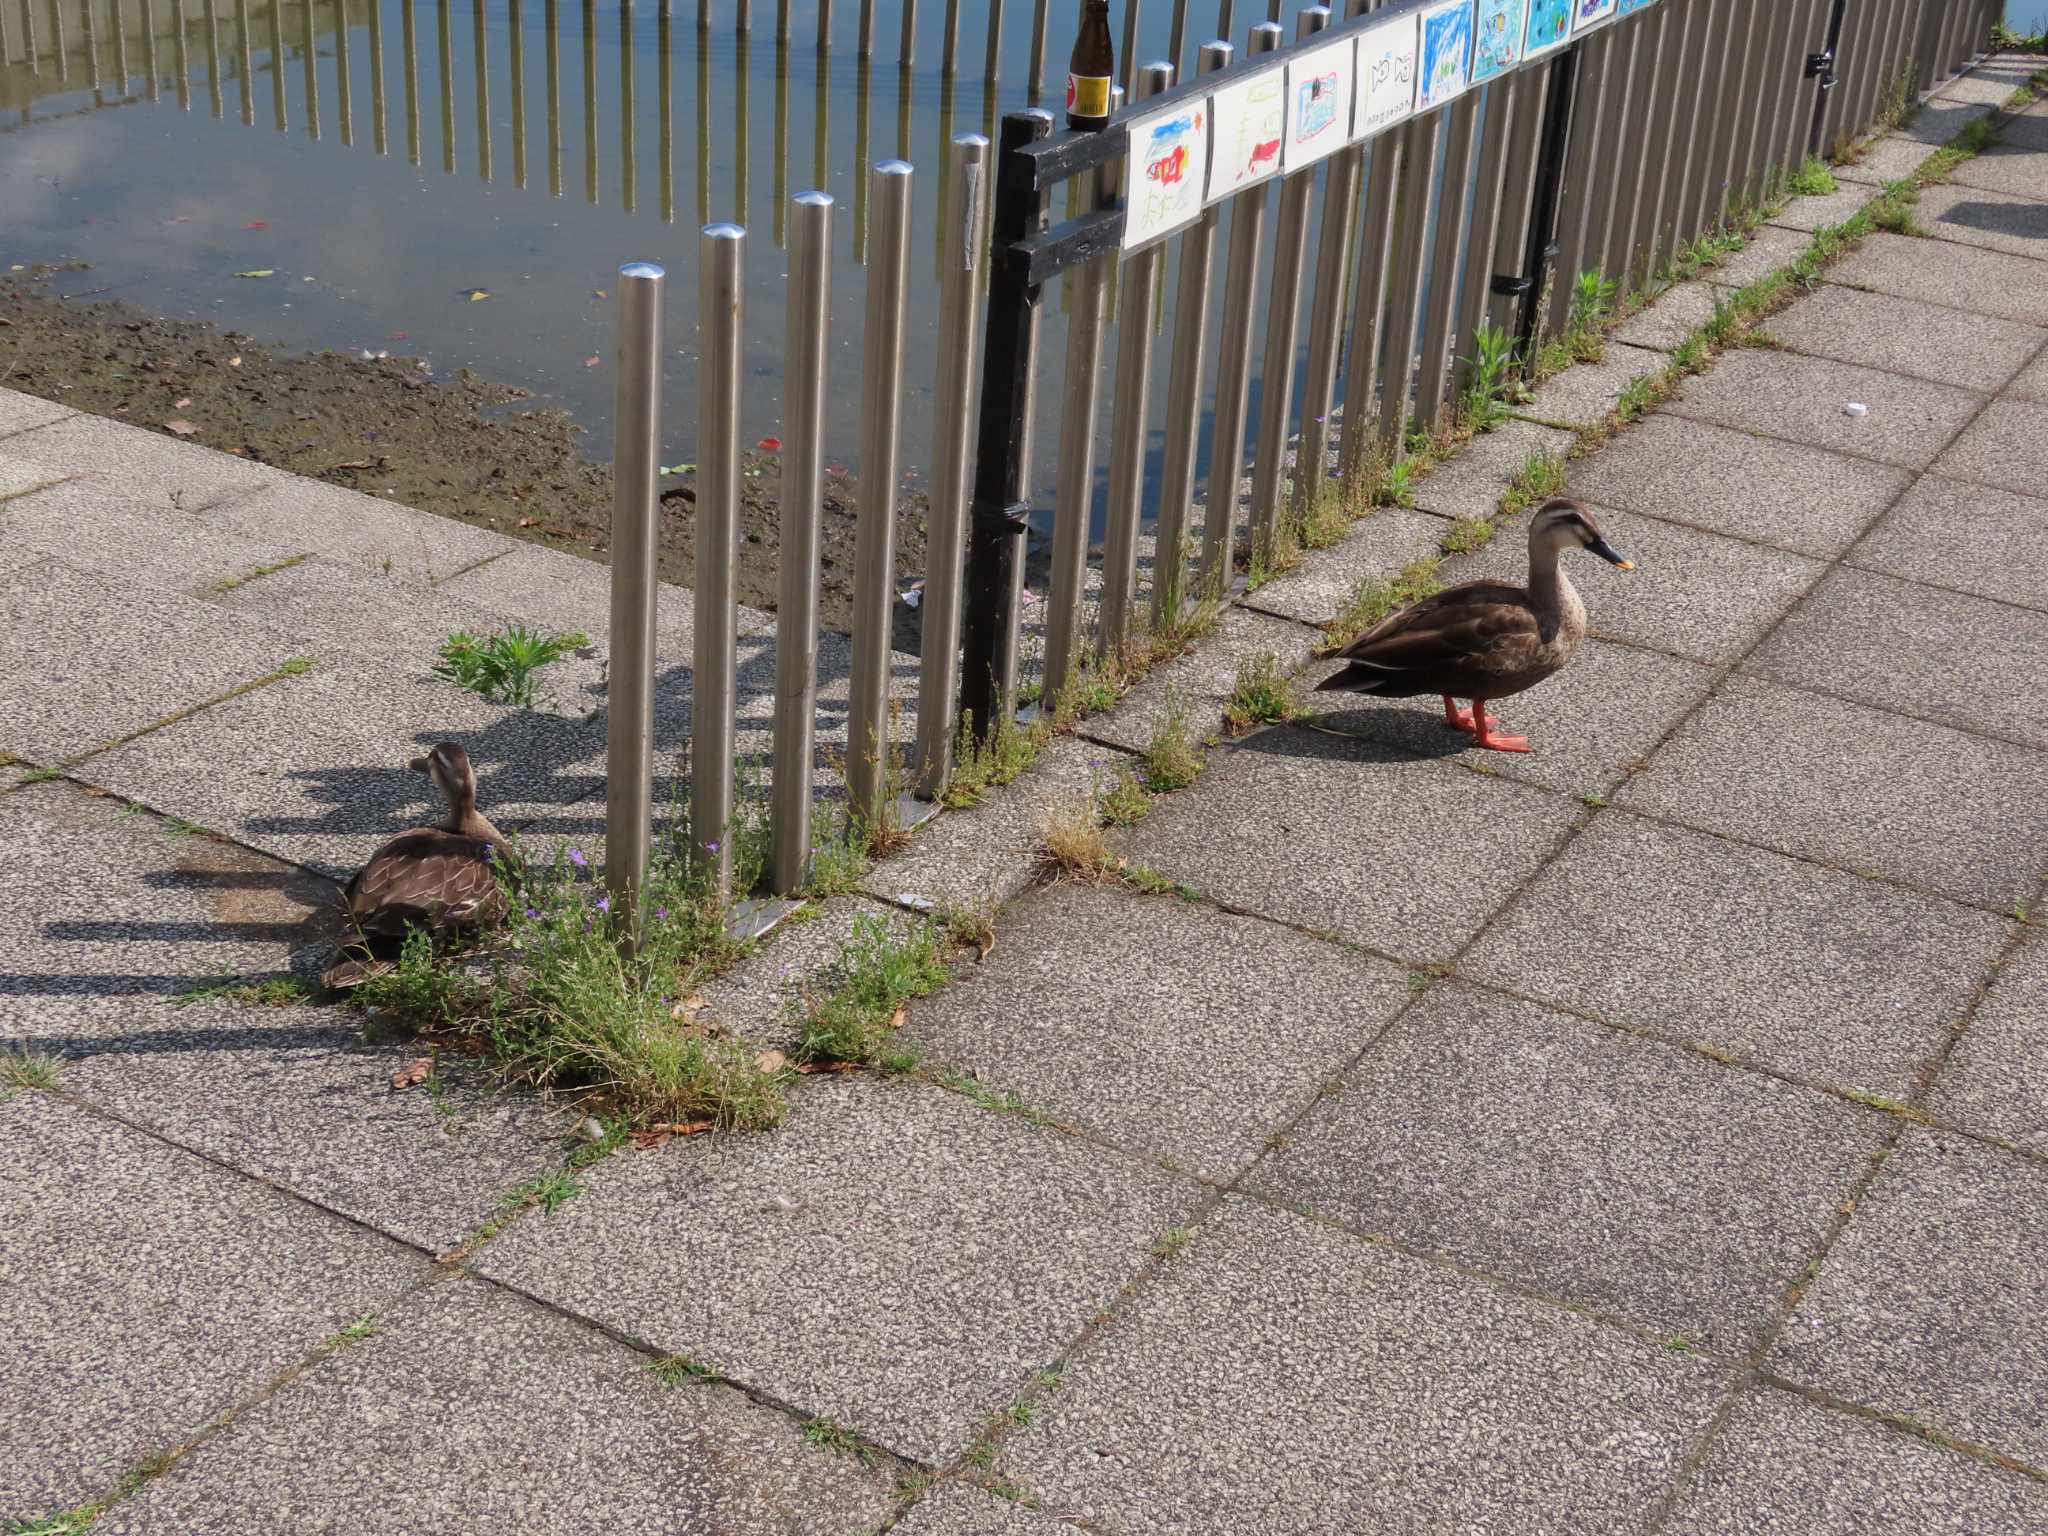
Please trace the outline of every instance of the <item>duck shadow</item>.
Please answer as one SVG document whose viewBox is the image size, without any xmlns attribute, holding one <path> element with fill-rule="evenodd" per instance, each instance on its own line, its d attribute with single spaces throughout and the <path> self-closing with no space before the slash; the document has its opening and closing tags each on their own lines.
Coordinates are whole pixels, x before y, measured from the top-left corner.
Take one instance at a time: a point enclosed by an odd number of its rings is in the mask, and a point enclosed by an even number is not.
<svg viewBox="0 0 2048 1536">
<path fill-rule="evenodd" d="M 1394 763 L 1455 757 L 1470 749 L 1471 737 L 1444 725 L 1440 708 L 1404 707 L 1404 700 L 1364 705 L 1351 702 L 1324 708 L 1289 725 L 1261 731 L 1241 741 L 1236 750 L 1278 757 L 1357 763 Z"/>
<path fill-rule="evenodd" d="M 2048 210 L 2037 204 L 2011 204 L 1984 202 L 1960 202 L 1941 214 L 1939 222 L 2030 241 L 2048 240 Z"/>
</svg>

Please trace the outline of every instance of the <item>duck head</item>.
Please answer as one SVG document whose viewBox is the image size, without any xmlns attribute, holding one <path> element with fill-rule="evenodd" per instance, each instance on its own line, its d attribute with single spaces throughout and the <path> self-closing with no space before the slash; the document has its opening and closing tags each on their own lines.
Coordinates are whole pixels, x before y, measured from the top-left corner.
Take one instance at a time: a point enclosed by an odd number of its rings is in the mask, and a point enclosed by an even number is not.
<svg viewBox="0 0 2048 1536">
<path fill-rule="evenodd" d="M 1591 511 L 1581 503 L 1570 498 L 1558 497 L 1549 500 L 1540 508 L 1530 527 L 1529 541 L 1532 557 L 1546 556 L 1553 560 L 1559 552 L 1572 548 L 1585 549 L 1625 571 L 1634 569 L 1633 562 L 1623 557 L 1607 543 Z"/>
<path fill-rule="evenodd" d="M 424 756 L 412 759 L 408 765 L 412 771 L 426 773 L 445 797 L 451 809 L 451 824 L 460 822 L 475 809 L 476 781 L 466 750 L 458 744 L 444 741 L 436 745 Z"/>
</svg>

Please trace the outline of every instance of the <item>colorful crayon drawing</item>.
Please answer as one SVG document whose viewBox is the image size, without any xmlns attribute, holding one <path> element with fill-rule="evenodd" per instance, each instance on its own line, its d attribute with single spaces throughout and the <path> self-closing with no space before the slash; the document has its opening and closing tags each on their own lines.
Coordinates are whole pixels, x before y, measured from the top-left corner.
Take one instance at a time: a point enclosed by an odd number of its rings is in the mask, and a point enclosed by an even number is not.
<svg viewBox="0 0 2048 1536">
<path fill-rule="evenodd" d="M 1354 142 L 1369 137 L 1409 117 L 1414 110 L 1419 37 L 1415 16 L 1411 13 L 1360 34 L 1357 56 L 1358 98 L 1352 133 Z"/>
<path fill-rule="evenodd" d="M 1445 4 L 1421 14 L 1420 76 L 1417 111 L 1428 110 L 1456 97 L 1469 87 L 1473 34 L 1473 0 L 1451 0 Z"/>
<path fill-rule="evenodd" d="M 1207 172 L 1207 202 L 1217 202 L 1280 171 L 1287 112 L 1286 68 L 1277 67 L 1216 90 L 1209 100 L 1214 133 L 1213 160 Z"/>
<path fill-rule="evenodd" d="M 1616 12 L 1617 15 L 1626 15 L 1646 8 L 1656 0 L 1621 0 Z"/>
<path fill-rule="evenodd" d="M 1129 177 L 1123 246 L 1126 250 L 1169 233 L 1197 219 L 1201 214 L 1208 161 L 1210 109 L 1206 101 L 1191 107 L 1184 105 L 1136 124 L 1131 131 L 1133 174 Z"/>
<path fill-rule="evenodd" d="M 1526 25 L 1527 0 L 1478 0 L 1472 78 L 1475 84 L 1511 69 L 1520 60 Z"/>
<path fill-rule="evenodd" d="M 1525 59 L 1562 46 L 1568 39 L 1574 0 L 1531 0 L 1523 54 Z"/>
<path fill-rule="evenodd" d="M 1288 174 L 1335 151 L 1348 141 L 1351 125 L 1355 46 L 1348 36 L 1342 41 L 1307 51 L 1289 67 L 1289 118 L 1281 152 L 1281 170 Z"/>
<path fill-rule="evenodd" d="M 1617 0 L 1576 0 L 1572 24 L 1574 32 L 1579 32 L 1605 21 L 1615 13 Z"/>
</svg>

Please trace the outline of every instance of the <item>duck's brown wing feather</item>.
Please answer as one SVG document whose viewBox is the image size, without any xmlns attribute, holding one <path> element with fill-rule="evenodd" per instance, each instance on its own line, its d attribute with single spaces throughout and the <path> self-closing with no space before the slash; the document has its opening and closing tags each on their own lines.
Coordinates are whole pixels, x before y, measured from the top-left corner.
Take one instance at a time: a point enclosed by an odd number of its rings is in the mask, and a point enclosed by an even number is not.
<svg viewBox="0 0 2048 1536">
<path fill-rule="evenodd" d="M 487 841 L 428 827 L 402 834 L 379 849 L 351 883 L 347 893 L 349 916 L 364 933 L 398 934 L 410 926 L 436 928 L 470 926 L 502 916 L 505 900 L 491 867 L 495 845 Z"/>
<path fill-rule="evenodd" d="M 1387 694 L 1462 691 L 1470 687 L 1474 670 L 1511 670 L 1521 653 L 1542 643 L 1537 620 L 1520 589 L 1498 582 L 1473 582 L 1438 594 L 1390 616 L 1337 654 L 1352 664 L 1320 685 L 1321 690 L 1373 691 Z"/>
</svg>

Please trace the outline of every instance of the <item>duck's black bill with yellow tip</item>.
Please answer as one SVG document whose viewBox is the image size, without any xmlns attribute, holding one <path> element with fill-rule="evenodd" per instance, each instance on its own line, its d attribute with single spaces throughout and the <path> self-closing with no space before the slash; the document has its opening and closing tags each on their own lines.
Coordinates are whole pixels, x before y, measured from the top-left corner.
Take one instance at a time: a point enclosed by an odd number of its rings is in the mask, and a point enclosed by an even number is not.
<svg viewBox="0 0 2048 1536">
<path fill-rule="evenodd" d="M 1634 563 L 1622 556 L 1606 542 L 1604 538 L 1596 536 L 1587 546 L 1588 550 L 1624 571 L 1629 571 L 1635 569 Z"/>
</svg>

